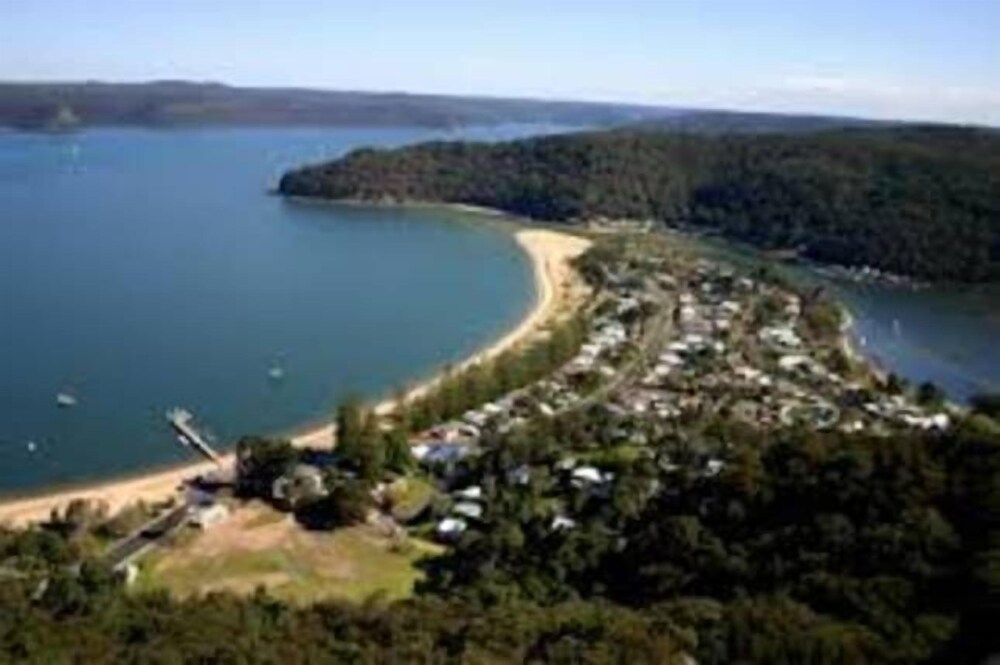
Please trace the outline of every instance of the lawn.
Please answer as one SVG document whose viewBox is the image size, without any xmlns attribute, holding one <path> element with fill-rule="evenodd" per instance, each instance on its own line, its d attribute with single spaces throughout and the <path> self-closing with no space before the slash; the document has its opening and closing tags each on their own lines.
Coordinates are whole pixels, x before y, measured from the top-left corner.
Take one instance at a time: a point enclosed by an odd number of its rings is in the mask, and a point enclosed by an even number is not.
<svg viewBox="0 0 1000 665">
<path fill-rule="evenodd" d="M 393 517 L 402 523 L 406 523 L 421 513 L 432 500 L 436 489 L 426 480 L 413 476 L 408 476 L 398 480 L 389 487 L 387 494 L 392 506 Z"/>
<path fill-rule="evenodd" d="M 255 503 L 238 509 L 229 521 L 153 554 L 144 561 L 136 591 L 166 589 L 180 598 L 216 590 L 246 594 L 263 585 L 272 595 L 294 603 L 305 604 L 324 599 L 362 601 L 375 594 L 392 601 L 409 596 L 422 573 L 413 565 L 422 558 L 438 551 L 434 545 L 413 538 L 397 545 L 370 526 L 363 525 L 339 529 L 331 533 L 306 531 L 292 519 L 262 504 Z"/>
</svg>

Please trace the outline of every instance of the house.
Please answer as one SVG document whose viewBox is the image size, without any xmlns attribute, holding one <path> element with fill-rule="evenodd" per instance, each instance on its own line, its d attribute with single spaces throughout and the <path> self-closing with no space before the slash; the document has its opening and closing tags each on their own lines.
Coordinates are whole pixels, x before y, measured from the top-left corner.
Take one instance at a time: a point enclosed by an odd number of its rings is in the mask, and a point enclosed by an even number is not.
<svg viewBox="0 0 1000 665">
<path fill-rule="evenodd" d="M 563 531 L 572 529 L 576 527 L 576 521 L 563 515 L 555 515 L 550 525 L 550 529 L 553 531 Z"/>
<path fill-rule="evenodd" d="M 482 505 L 469 501 L 462 501 L 454 505 L 452 509 L 452 513 L 470 519 L 481 519 L 484 511 Z"/>
<path fill-rule="evenodd" d="M 675 352 L 665 352 L 659 356 L 659 360 L 663 363 L 670 366 L 680 366 L 684 364 L 684 360 Z"/>
<path fill-rule="evenodd" d="M 576 467 L 577 463 L 578 463 L 575 457 L 566 457 L 559 460 L 555 465 L 556 470 L 563 471 L 567 471 L 571 470 Z"/>
<path fill-rule="evenodd" d="M 715 458 L 707 460 L 705 471 L 705 476 L 712 477 L 718 475 L 724 467 L 724 461 Z"/>
<path fill-rule="evenodd" d="M 572 470 L 572 477 L 574 481 L 578 481 L 596 484 L 602 482 L 602 474 L 597 468 L 590 466 L 582 466 Z"/>
<path fill-rule="evenodd" d="M 481 486 L 476 485 L 465 488 L 454 493 L 455 497 L 468 501 L 478 501 L 482 499 L 483 494 Z"/>
<path fill-rule="evenodd" d="M 790 371 L 808 363 L 809 359 L 807 356 L 795 354 L 793 355 L 785 355 L 778 359 L 778 364 L 781 369 L 786 371 Z"/>
<path fill-rule="evenodd" d="M 489 418 L 488 414 L 478 411 L 472 410 L 463 414 L 462 418 L 467 423 L 478 428 L 485 426 Z"/>
<path fill-rule="evenodd" d="M 421 444 L 410 449 L 415 459 L 425 464 L 447 464 L 457 462 L 471 454 L 472 450 L 471 445 L 456 443 L 434 443 L 430 444 Z"/>
<path fill-rule="evenodd" d="M 800 338 L 791 327 L 785 326 L 764 327 L 758 332 L 758 337 L 763 341 L 769 343 L 773 346 L 788 348 L 798 348 L 802 343 Z"/>
<path fill-rule="evenodd" d="M 747 381 L 754 381 L 764 374 L 760 370 L 749 366 L 741 365 L 734 368 L 734 372 L 738 377 Z"/>
<path fill-rule="evenodd" d="M 498 416 L 504 413 L 505 409 L 497 404 L 493 403 L 488 403 L 482 406 L 482 410 L 486 415 L 491 417 Z"/>
<path fill-rule="evenodd" d="M 327 492 L 322 470 L 315 466 L 306 464 L 297 464 L 289 473 L 276 479 L 272 485 L 271 496 L 276 502 L 292 508 L 301 501 L 314 499 L 326 496 Z"/>
<path fill-rule="evenodd" d="M 950 425 L 950 418 L 948 414 L 944 413 L 939 413 L 930 417 L 929 420 L 931 427 L 943 430 L 947 429 Z"/>
<path fill-rule="evenodd" d="M 431 438 L 438 439 L 447 442 L 451 442 L 460 439 L 477 439 L 481 434 L 480 428 L 468 423 L 458 422 L 450 422 L 438 426 L 431 429 L 428 433 Z"/>
<path fill-rule="evenodd" d="M 521 465 L 513 469 L 507 471 L 506 476 L 508 483 L 520 485 L 526 485 L 530 482 L 531 474 L 531 468 L 526 464 L 521 464 Z"/>
<path fill-rule="evenodd" d="M 411 447 L 410 451 L 413 458 L 418 462 L 422 462 L 429 453 L 431 449 L 431 445 L 427 444 L 418 444 Z"/>
<path fill-rule="evenodd" d="M 699 348 L 704 346 L 706 342 L 705 338 L 700 335 L 691 333 L 685 336 L 684 341 L 688 347 L 693 348 Z"/>
<path fill-rule="evenodd" d="M 599 485 L 607 483 L 614 479 L 614 474 L 610 472 L 602 472 L 598 469 L 592 466 L 581 466 L 574 469 L 571 475 L 573 484 L 578 487 L 586 485 Z"/>
<path fill-rule="evenodd" d="M 438 523 L 435 531 L 438 538 L 444 541 L 454 541 L 463 533 L 467 530 L 468 524 L 464 520 L 456 518 L 445 518 Z"/>
<path fill-rule="evenodd" d="M 218 503 L 210 503 L 212 504 L 194 506 L 191 510 L 190 514 L 189 523 L 196 528 L 203 530 L 210 528 L 227 520 L 230 516 L 230 510 L 224 504 Z"/>
</svg>

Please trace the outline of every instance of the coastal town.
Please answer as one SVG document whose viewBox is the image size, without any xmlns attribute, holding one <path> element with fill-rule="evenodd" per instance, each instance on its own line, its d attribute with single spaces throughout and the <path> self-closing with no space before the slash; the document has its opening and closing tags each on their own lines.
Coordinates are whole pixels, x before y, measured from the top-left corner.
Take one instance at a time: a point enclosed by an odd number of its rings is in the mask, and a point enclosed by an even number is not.
<svg viewBox="0 0 1000 665">
<path fill-rule="evenodd" d="M 767 1 L 407 2 L 7 1 L 0 34 L 0 392 L 0 665 L 1000 665 L 1000 59 L 1000 1 L 908 2 Z"/>
<path fill-rule="evenodd" d="M 747 274 L 672 246 L 669 241 L 642 231 L 602 233 L 588 252 L 590 241 L 559 257 L 558 282 L 540 285 L 548 313 L 507 341 L 517 353 L 553 338 L 552 327 L 571 320 L 580 329 L 571 354 L 545 374 L 405 436 L 409 464 L 375 472 L 359 520 L 369 525 L 369 537 L 389 543 L 416 542 L 426 552 L 455 542 L 482 522 L 496 489 L 489 491 L 477 461 L 499 436 L 509 437 L 540 422 L 578 418 L 601 424 L 594 440 L 582 449 L 567 448 L 545 460 L 542 469 L 521 462 L 505 470 L 509 483 L 526 485 L 533 477 L 562 478 L 550 487 L 552 530 L 574 529 L 571 497 L 584 490 L 598 499 L 612 497 L 617 468 L 625 461 L 646 458 L 675 474 L 720 475 L 741 444 L 737 437 L 704 435 L 714 425 L 763 433 L 797 430 L 879 436 L 906 429 L 943 431 L 951 425 L 955 406 L 892 389 L 854 353 L 842 309 L 819 292 L 801 293 L 765 274 Z M 106 559 L 132 583 L 145 566 L 147 578 L 155 578 L 157 566 L 143 560 L 170 561 L 171 552 L 209 536 L 179 535 L 189 530 L 203 534 L 244 521 L 239 513 L 259 514 L 262 504 L 247 504 L 237 490 L 246 464 L 237 456 L 219 454 L 201 438 L 191 414 L 180 410 L 171 413 L 171 424 L 205 462 L 182 471 L 175 484 L 182 492 L 117 511 L 132 515 L 128 526 L 107 544 Z M 282 512 L 332 496 L 337 478 L 357 478 L 357 467 L 345 467 L 338 448 L 314 433 L 300 440 L 292 461 L 254 496 Z M 80 498 L 52 511 L 53 518 L 105 522 L 114 511 L 97 499 Z M 410 408 L 436 389 L 433 385 L 411 395 L 410 404 L 376 408 L 366 417 L 378 420 L 382 430 L 398 427 L 401 408 Z M 452 381 L 496 357 L 496 352 L 453 370 Z"/>
</svg>

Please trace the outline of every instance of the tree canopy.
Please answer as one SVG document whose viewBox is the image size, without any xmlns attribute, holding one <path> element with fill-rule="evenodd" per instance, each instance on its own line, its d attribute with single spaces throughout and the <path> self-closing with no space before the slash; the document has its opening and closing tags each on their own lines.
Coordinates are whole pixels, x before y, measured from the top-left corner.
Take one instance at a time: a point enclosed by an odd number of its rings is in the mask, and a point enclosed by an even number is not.
<svg viewBox="0 0 1000 665">
<path fill-rule="evenodd" d="M 814 260 L 854 266 L 869 266 L 921 278 L 972 281 L 995 279 L 1000 275 L 1000 136 L 987 130 L 928 127 L 859 128 L 810 133 L 719 136 L 631 129 L 535 138 L 497 144 L 438 142 L 392 150 L 360 149 L 335 162 L 293 171 L 283 176 L 279 190 L 287 195 L 341 199 L 456 202 L 486 206 L 537 219 L 564 221 L 599 218 L 626 218 L 692 224 L 767 248 L 795 249 Z"/>
</svg>

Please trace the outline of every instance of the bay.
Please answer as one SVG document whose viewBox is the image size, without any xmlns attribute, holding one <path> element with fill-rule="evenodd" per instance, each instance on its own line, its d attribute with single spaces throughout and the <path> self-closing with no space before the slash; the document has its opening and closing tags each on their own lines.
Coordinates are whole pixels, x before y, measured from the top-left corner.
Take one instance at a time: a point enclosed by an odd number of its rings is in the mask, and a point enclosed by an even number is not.
<svg viewBox="0 0 1000 665">
<path fill-rule="evenodd" d="M 392 146 L 435 138 L 501 139 L 559 130 L 548 126 L 509 126 L 442 133 L 419 129 L 228 129 L 161 131 L 109 129 L 62 135 L 0 134 L 0 492 L 16 492 L 111 477 L 192 459 L 168 431 L 163 412 L 176 405 L 190 409 L 227 444 L 242 434 L 279 432 L 328 415 L 347 394 L 376 398 L 465 357 L 515 325 L 531 306 L 535 295 L 530 263 L 508 232 L 443 211 L 296 204 L 268 194 L 282 171 L 306 162 L 329 159 L 360 146 Z M 61 392 L 78 402 L 67 409 L 56 405 Z"/>
</svg>

